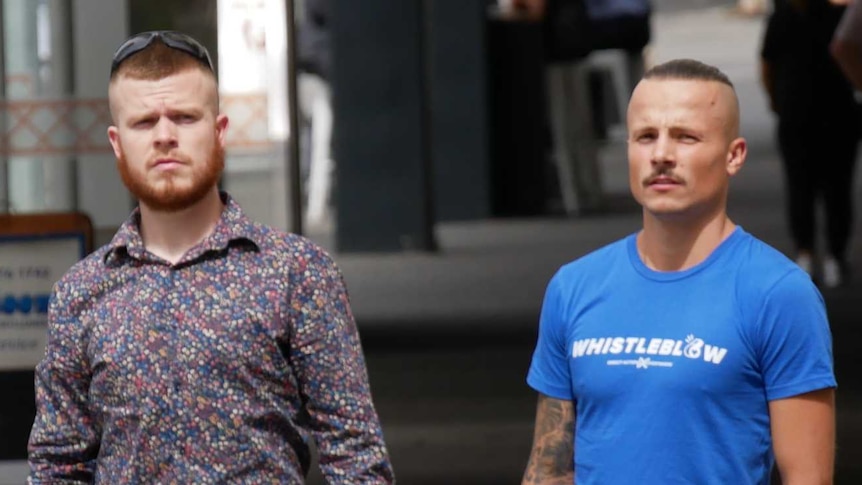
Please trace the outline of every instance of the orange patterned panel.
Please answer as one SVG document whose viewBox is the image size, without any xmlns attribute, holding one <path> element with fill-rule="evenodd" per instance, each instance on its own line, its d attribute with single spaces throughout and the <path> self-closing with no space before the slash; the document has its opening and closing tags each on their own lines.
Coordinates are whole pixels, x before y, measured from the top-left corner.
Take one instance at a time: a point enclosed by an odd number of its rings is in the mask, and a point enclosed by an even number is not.
<svg viewBox="0 0 862 485">
<path fill-rule="evenodd" d="M 107 99 L 29 99 L 0 101 L 0 112 L 6 112 L 6 134 L 0 138 L 0 148 L 6 147 L 6 156 L 72 156 L 78 154 L 106 154 L 111 152 L 106 131 L 112 122 Z M 222 109 L 231 120 L 227 143 L 229 148 L 268 148 L 272 143 L 268 137 L 266 95 L 222 95 Z"/>
</svg>

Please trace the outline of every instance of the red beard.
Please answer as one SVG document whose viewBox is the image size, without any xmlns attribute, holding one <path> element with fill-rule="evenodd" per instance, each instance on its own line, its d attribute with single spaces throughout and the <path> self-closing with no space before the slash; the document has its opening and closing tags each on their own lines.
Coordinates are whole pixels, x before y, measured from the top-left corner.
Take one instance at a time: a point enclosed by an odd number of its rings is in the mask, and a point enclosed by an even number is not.
<svg viewBox="0 0 862 485">
<path fill-rule="evenodd" d="M 207 163 L 199 167 L 193 165 L 190 183 L 178 184 L 174 175 L 164 174 L 165 179 L 154 184 L 148 181 L 148 174 L 139 170 L 133 170 L 129 165 L 122 148 L 117 163 L 120 176 L 128 190 L 138 199 L 140 203 L 155 211 L 164 212 L 176 212 L 191 207 L 204 198 L 216 185 L 223 171 L 225 163 L 225 149 L 216 143 Z M 186 157 L 171 154 L 184 163 L 190 162 Z"/>
</svg>

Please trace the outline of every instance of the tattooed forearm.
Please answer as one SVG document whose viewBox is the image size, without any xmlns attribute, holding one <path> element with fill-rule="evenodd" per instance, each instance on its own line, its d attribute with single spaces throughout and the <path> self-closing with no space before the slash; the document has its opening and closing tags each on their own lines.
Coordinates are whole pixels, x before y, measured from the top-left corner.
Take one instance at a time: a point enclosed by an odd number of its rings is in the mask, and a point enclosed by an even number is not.
<svg viewBox="0 0 862 485">
<path fill-rule="evenodd" d="M 573 437 L 575 421 L 574 405 L 571 401 L 554 399 L 540 394 L 537 410 L 534 439 L 531 455 L 521 485 L 572 485 L 574 474 Z"/>
</svg>

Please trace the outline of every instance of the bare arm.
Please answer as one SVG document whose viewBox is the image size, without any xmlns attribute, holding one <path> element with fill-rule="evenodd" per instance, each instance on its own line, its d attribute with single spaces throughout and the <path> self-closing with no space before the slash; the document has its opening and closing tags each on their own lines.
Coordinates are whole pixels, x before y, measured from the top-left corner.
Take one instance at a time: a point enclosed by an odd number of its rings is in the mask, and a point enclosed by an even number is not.
<svg viewBox="0 0 862 485">
<path fill-rule="evenodd" d="M 529 19 L 537 21 L 541 20 L 544 17 L 546 9 L 546 0 L 513 0 L 512 5 L 515 9 L 524 13 Z"/>
<path fill-rule="evenodd" d="M 832 55 L 848 79 L 856 89 L 862 91 L 862 48 L 846 40 L 840 39 L 834 39 L 830 46 L 830 50 Z"/>
<path fill-rule="evenodd" d="M 776 112 L 776 109 L 774 97 L 774 78 L 771 63 L 761 58 L 760 65 L 760 78 L 762 86 L 767 95 L 769 103 L 770 109 L 772 112 Z"/>
<path fill-rule="evenodd" d="M 853 2 L 844 2 L 849 5 L 842 15 L 841 21 L 836 28 L 830 46 L 830 53 L 847 78 L 857 90 L 862 91 L 862 37 L 858 34 L 862 26 L 862 2 L 857 1 Z"/>
<path fill-rule="evenodd" d="M 540 394 L 538 401 L 533 444 L 528 464 L 521 485 L 571 485 L 574 481 L 574 449 L 575 409 L 573 401 L 556 399 Z"/>
<path fill-rule="evenodd" d="M 776 463 L 784 485 L 828 485 L 833 483 L 835 447 L 835 410 L 834 389 L 830 388 L 816 391 L 789 398 L 771 401 L 769 405 L 772 437 Z"/>
</svg>

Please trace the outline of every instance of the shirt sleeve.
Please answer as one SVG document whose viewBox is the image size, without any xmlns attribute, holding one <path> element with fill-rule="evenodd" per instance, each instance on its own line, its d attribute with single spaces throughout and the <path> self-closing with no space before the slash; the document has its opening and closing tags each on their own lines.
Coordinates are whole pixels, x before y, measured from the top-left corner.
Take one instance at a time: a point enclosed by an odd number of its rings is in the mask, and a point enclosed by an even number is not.
<svg viewBox="0 0 862 485">
<path fill-rule="evenodd" d="M 341 273 L 333 261 L 321 249 L 314 249 L 297 262 L 298 266 L 292 276 L 291 308 L 293 325 L 290 354 L 309 421 L 309 427 L 317 445 L 321 471 L 329 483 L 382 484 L 394 483 L 394 478 L 378 417 L 374 408 L 363 353 Z"/>
<path fill-rule="evenodd" d="M 862 49 L 862 2 L 858 1 L 853 1 L 846 9 L 836 30 L 835 35 L 836 38 L 850 42 Z"/>
<path fill-rule="evenodd" d="M 565 333 L 565 317 L 561 300 L 560 278 L 558 273 L 551 281 L 546 290 L 541 311 L 537 343 L 533 355 L 526 382 L 535 390 L 550 397 L 558 399 L 573 400 L 571 378 Z"/>
<path fill-rule="evenodd" d="M 35 369 L 36 414 L 28 445 L 28 457 L 30 472 L 27 483 L 32 485 L 77 484 L 89 484 L 94 480 L 95 462 L 99 448 L 99 432 L 89 409 L 87 396 L 91 377 L 86 355 L 86 347 L 83 328 L 70 305 L 73 295 L 56 285 L 50 300 L 48 315 L 48 337 L 45 355 Z"/>
<path fill-rule="evenodd" d="M 820 389 L 837 386 L 833 368 L 832 341 L 824 302 L 819 292 L 806 274 L 800 271 L 793 271 L 786 275 L 773 286 L 764 299 L 758 326 L 759 355 L 766 393 L 768 400 L 780 399 Z"/>
</svg>

